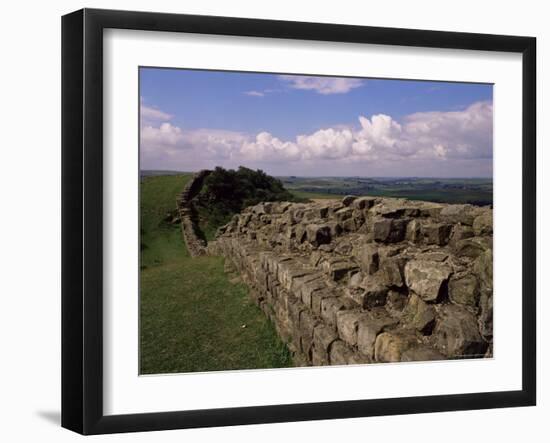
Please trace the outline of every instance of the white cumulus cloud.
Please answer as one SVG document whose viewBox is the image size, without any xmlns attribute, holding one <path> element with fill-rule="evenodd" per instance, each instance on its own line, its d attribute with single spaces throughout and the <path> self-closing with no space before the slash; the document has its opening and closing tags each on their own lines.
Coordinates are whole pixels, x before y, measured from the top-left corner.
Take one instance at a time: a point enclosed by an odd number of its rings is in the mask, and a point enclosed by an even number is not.
<svg viewBox="0 0 550 443">
<path fill-rule="evenodd" d="M 334 167 L 352 165 L 360 171 L 367 171 L 366 166 L 379 165 L 389 171 L 399 168 L 406 173 L 416 164 L 415 174 L 435 173 L 445 166 L 453 174 L 452 164 L 461 165 L 467 172 L 469 165 L 483 164 L 485 168 L 490 168 L 493 142 L 492 128 L 493 110 L 491 102 L 477 102 L 461 111 L 415 113 L 407 116 L 400 122 L 387 115 L 358 116 L 358 125 L 337 125 L 285 140 L 265 131 L 255 134 L 251 134 L 210 128 L 185 130 L 167 121 L 143 125 L 141 131 L 142 165 L 151 164 L 158 168 L 165 161 L 164 168 L 171 169 L 191 170 L 198 167 L 212 167 L 219 164 L 228 167 L 234 167 L 240 164 L 262 167 L 279 164 L 279 168 L 293 167 L 298 170 L 303 167 L 318 169 L 320 174 L 330 174 Z"/>
<path fill-rule="evenodd" d="M 320 94 L 326 95 L 335 94 L 343 94 L 348 92 L 363 85 L 364 81 L 359 79 L 351 78 L 327 77 L 304 76 L 292 75 L 280 75 L 279 78 L 285 82 L 287 82 L 291 88 L 303 90 L 312 90 Z"/>
<path fill-rule="evenodd" d="M 140 107 L 140 113 L 142 120 L 149 121 L 167 121 L 172 119 L 173 117 L 172 115 L 155 108 L 151 107 L 141 104 Z"/>
<path fill-rule="evenodd" d="M 354 136 L 351 130 L 346 129 L 340 130 L 336 130 L 332 128 L 322 129 L 310 135 L 301 135 L 297 137 L 297 143 L 303 153 L 303 158 L 308 159 L 320 158 L 327 159 L 335 159 L 342 158 L 349 155 L 352 147 Z"/>
<path fill-rule="evenodd" d="M 431 150 L 437 153 L 437 157 L 462 158 L 492 158 L 493 136 L 493 107 L 491 102 L 482 101 L 474 103 L 462 111 L 438 112 L 425 112 L 412 114 L 405 118 L 403 139 L 401 143 L 402 148 L 406 146 L 420 153 L 425 153 Z"/>
<path fill-rule="evenodd" d="M 164 122 L 157 126 L 152 126 L 150 125 L 142 126 L 140 135 L 141 139 L 141 147 L 147 150 L 157 149 L 176 148 L 183 139 L 183 135 L 182 130 L 178 127 L 173 125 L 168 122 Z"/>
<path fill-rule="evenodd" d="M 247 91 L 243 94 L 250 96 L 260 97 L 264 97 L 265 96 L 265 92 L 258 91 L 254 90 L 249 90 L 251 91 Z"/>
<path fill-rule="evenodd" d="M 283 141 L 267 132 L 260 132 L 255 138 L 244 143 L 237 152 L 233 153 L 235 157 L 240 157 L 245 160 L 260 161 L 271 161 L 298 160 L 301 154 L 295 143 L 287 141 Z"/>
</svg>

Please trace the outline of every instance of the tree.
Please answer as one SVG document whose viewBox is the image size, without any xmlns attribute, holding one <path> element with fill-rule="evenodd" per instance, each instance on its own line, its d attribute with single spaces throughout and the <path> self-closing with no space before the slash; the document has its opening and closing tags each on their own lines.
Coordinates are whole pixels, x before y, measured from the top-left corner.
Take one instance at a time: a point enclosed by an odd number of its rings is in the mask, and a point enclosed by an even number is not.
<svg viewBox="0 0 550 443">
<path fill-rule="evenodd" d="M 201 224 L 206 231 L 211 232 L 229 221 L 234 214 L 242 211 L 245 207 L 268 201 L 296 201 L 295 197 L 285 189 L 281 181 L 267 174 L 261 170 L 254 170 L 241 166 L 236 170 L 231 169 L 227 170 L 221 167 L 216 167 L 204 181 L 203 186 L 196 198 L 195 204 L 201 219 Z"/>
</svg>

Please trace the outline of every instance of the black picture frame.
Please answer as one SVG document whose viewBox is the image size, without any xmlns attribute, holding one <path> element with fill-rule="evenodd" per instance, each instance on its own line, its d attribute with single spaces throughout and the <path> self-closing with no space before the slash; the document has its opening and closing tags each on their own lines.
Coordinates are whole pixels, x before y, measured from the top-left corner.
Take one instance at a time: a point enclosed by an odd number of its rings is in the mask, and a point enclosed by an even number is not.
<svg viewBox="0 0 550 443">
<path fill-rule="evenodd" d="M 96 434 L 342 418 L 527 406 L 536 405 L 536 75 L 536 38 L 525 37 L 402 29 L 173 14 L 83 9 L 64 16 L 62 20 L 62 426 L 82 434 Z M 522 274 L 522 390 L 494 392 L 296 404 L 290 404 L 123 415 L 103 415 L 102 277 L 103 257 L 102 201 L 103 127 L 103 31 L 108 28 L 324 41 L 507 52 L 522 54 L 523 77 L 522 118 L 523 193 Z"/>
</svg>

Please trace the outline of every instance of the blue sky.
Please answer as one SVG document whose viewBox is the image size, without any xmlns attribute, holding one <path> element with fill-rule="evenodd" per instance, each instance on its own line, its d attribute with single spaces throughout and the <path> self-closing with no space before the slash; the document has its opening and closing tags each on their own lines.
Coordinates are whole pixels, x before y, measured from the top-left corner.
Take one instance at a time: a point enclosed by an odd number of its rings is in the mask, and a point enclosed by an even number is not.
<svg viewBox="0 0 550 443">
<path fill-rule="evenodd" d="M 287 175 L 454 176 L 492 176 L 492 85 L 478 84 L 379 79 L 363 79 L 172 69 L 140 68 L 141 127 L 141 169 L 192 170 L 217 166 L 234 167 L 241 165 L 263 169 L 272 174 Z"/>
</svg>

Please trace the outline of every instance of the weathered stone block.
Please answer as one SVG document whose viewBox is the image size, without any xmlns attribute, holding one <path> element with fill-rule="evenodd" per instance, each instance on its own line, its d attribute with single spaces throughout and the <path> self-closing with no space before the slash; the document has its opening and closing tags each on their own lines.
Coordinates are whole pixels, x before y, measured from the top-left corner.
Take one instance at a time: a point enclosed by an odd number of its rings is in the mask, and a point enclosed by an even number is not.
<svg viewBox="0 0 550 443">
<path fill-rule="evenodd" d="M 458 241 L 470 238 L 474 236 L 474 232 L 472 227 L 459 224 L 454 225 L 450 235 L 449 244 L 451 247 L 455 247 Z"/>
<path fill-rule="evenodd" d="M 431 332 L 435 321 L 435 311 L 433 307 L 425 302 L 418 296 L 415 293 L 410 294 L 408 302 L 402 314 L 402 318 L 401 319 L 404 324 L 421 332 L 427 334 Z"/>
<path fill-rule="evenodd" d="M 365 291 L 366 290 L 361 287 L 353 286 L 354 287 L 348 286 L 344 291 L 344 295 L 355 303 L 360 306 L 363 306 L 363 303 L 365 295 Z"/>
<path fill-rule="evenodd" d="M 444 205 L 438 203 L 428 202 L 419 202 L 420 205 L 419 208 L 420 213 L 419 214 L 420 217 L 438 217 L 440 213 L 444 207 Z"/>
<path fill-rule="evenodd" d="M 333 239 L 335 238 L 341 234 L 343 230 L 341 225 L 337 222 L 333 221 L 334 222 L 328 221 L 325 225 L 329 227 L 330 231 L 331 238 Z"/>
<path fill-rule="evenodd" d="M 322 244 L 324 245 L 320 245 L 318 249 L 323 252 L 328 253 L 332 253 L 334 250 L 334 245 L 330 244 Z"/>
<path fill-rule="evenodd" d="M 358 321 L 357 330 L 357 345 L 360 352 L 372 359 L 374 355 L 374 345 L 378 334 L 382 332 L 384 328 L 396 325 L 399 321 L 397 319 L 393 318 L 382 308 L 375 308 L 368 312 Z"/>
<path fill-rule="evenodd" d="M 309 262 L 312 267 L 317 267 L 319 264 L 322 258 L 322 256 L 321 252 L 316 250 L 317 251 L 313 251 L 310 256 Z"/>
<path fill-rule="evenodd" d="M 447 286 L 448 279 L 452 270 L 450 266 L 444 263 L 425 260 L 411 260 L 405 266 L 405 275 L 407 286 L 425 301 L 434 301 L 443 296 Z"/>
<path fill-rule="evenodd" d="M 272 303 L 273 308 L 273 312 L 274 312 L 277 318 L 277 322 L 280 323 L 287 323 L 288 317 L 288 312 L 284 303 L 283 300 L 276 298 Z"/>
<path fill-rule="evenodd" d="M 299 224 L 294 227 L 294 237 L 297 242 L 301 244 L 307 240 L 307 235 L 306 228 L 303 224 Z"/>
<path fill-rule="evenodd" d="M 313 365 L 327 365 L 329 362 L 329 353 L 328 353 L 330 346 L 337 338 L 335 331 L 331 328 L 325 325 L 320 324 L 314 328 L 313 339 L 313 349 L 314 351 L 312 355 Z"/>
<path fill-rule="evenodd" d="M 345 297 L 340 296 L 338 297 L 326 297 L 321 300 L 321 316 L 329 325 L 336 326 L 336 313 L 341 310 L 350 309 L 354 306 L 353 302 Z"/>
<path fill-rule="evenodd" d="M 490 341 L 493 339 L 493 295 L 492 291 L 484 290 L 481 295 L 480 300 L 479 328 L 479 329 L 482 336 L 485 340 Z"/>
<path fill-rule="evenodd" d="M 336 313 L 336 323 L 338 334 L 344 341 L 353 346 L 357 343 L 357 326 L 359 320 L 364 314 L 359 311 L 340 311 Z"/>
<path fill-rule="evenodd" d="M 379 249 L 380 261 L 383 261 L 390 258 L 395 257 L 401 253 L 406 247 L 405 245 L 379 245 L 380 247 Z"/>
<path fill-rule="evenodd" d="M 329 365 L 347 365 L 349 360 L 352 358 L 353 352 L 344 342 L 340 340 L 335 340 L 330 347 L 329 358 Z"/>
<path fill-rule="evenodd" d="M 375 203 L 376 202 L 376 198 L 372 197 L 362 197 L 355 199 L 353 202 L 353 207 L 354 207 L 360 210 L 368 209 L 372 207 Z"/>
<path fill-rule="evenodd" d="M 303 221 L 304 223 L 308 223 L 313 221 L 319 218 L 317 208 L 313 207 L 312 207 L 305 209 L 304 214 Z"/>
<path fill-rule="evenodd" d="M 441 305 L 437 310 L 437 320 L 433 333 L 435 344 L 438 349 L 449 357 L 455 358 L 474 357 L 482 357 L 487 348 L 487 344 L 482 338 L 479 332 L 478 327 L 477 319 L 472 313 L 462 306 L 451 304 Z"/>
<path fill-rule="evenodd" d="M 326 325 L 318 324 L 314 329 L 314 341 L 316 346 L 323 349 L 327 350 L 330 346 L 338 337 L 336 331 L 332 328 Z"/>
<path fill-rule="evenodd" d="M 361 294 L 355 294 L 356 300 L 363 308 L 370 309 L 377 306 L 383 306 L 386 302 L 387 294 L 389 289 L 386 278 L 381 272 L 365 277 L 361 284 L 363 291 Z"/>
<path fill-rule="evenodd" d="M 294 226 L 290 226 L 286 228 L 284 234 L 286 239 L 288 240 L 296 238 L 296 227 Z"/>
<path fill-rule="evenodd" d="M 345 207 L 340 201 L 330 201 L 327 203 L 329 208 L 328 216 L 330 217 L 334 217 L 336 212 Z"/>
<path fill-rule="evenodd" d="M 476 236 L 491 235 L 493 232 L 493 220 L 492 211 L 487 210 L 487 211 L 480 215 L 475 218 L 473 224 L 473 230 Z"/>
<path fill-rule="evenodd" d="M 417 344 L 412 346 L 401 353 L 400 361 L 403 362 L 426 361 L 445 360 L 447 356 L 445 356 L 436 350 L 426 345 L 421 344 Z"/>
<path fill-rule="evenodd" d="M 313 346 L 312 346 L 310 351 L 311 357 L 311 364 L 314 366 L 324 366 L 328 365 L 328 355 L 326 351 L 322 349 L 318 349 L 317 347 Z"/>
<path fill-rule="evenodd" d="M 293 295 L 289 295 L 287 303 L 288 308 L 289 312 L 289 320 L 292 324 L 294 329 L 299 330 L 300 313 L 307 308 L 302 303 L 298 298 Z"/>
<path fill-rule="evenodd" d="M 405 332 L 400 332 L 395 331 L 391 332 L 384 332 L 378 335 L 375 342 L 375 346 L 374 359 L 378 362 L 397 362 L 401 361 L 403 353 L 417 345 L 418 343 L 413 334 L 408 334 Z"/>
<path fill-rule="evenodd" d="M 452 227 L 453 226 L 449 224 L 436 223 L 432 224 L 429 224 L 422 227 L 422 230 L 425 236 L 425 240 L 427 244 L 433 244 L 437 245 L 442 246 L 448 243 L 449 238 Z"/>
<path fill-rule="evenodd" d="M 321 280 L 318 279 L 304 284 L 301 289 L 300 293 L 302 301 L 307 307 L 311 308 L 312 300 L 312 294 L 323 289 L 327 289 L 327 285 Z"/>
<path fill-rule="evenodd" d="M 271 202 L 263 202 L 265 203 L 260 203 L 253 208 L 258 208 L 257 212 L 256 210 L 255 212 L 259 214 L 271 214 L 273 210 L 273 203 Z"/>
<path fill-rule="evenodd" d="M 289 211 L 289 220 L 291 224 L 295 224 L 299 223 L 303 220 L 305 213 L 305 205 L 297 204 L 292 207 Z"/>
<path fill-rule="evenodd" d="M 387 219 L 382 218 L 380 219 L 375 219 L 373 222 L 373 236 L 376 241 L 385 242 L 389 238 L 392 227 L 392 219 Z"/>
<path fill-rule="evenodd" d="M 405 208 L 399 203 L 404 203 L 404 200 L 400 201 L 386 200 L 382 199 L 379 203 L 373 210 L 377 215 L 380 215 L 385 218 L 391 218 L 395 219 L 403 217 L 405 214 Z"/>
<path fill-rule="evenodd" d="M 422 234 L 421 223 L 417 220 L 412 220 L 407 226 L 405 238 L 409 241 L 416 244 L 422 243 L 424 238 Z"/>
<path fill-rule="evenodd" d="M 304 274 L 300 276 L 292 278 L 291 283 L 290 291 L 296 293 L 300 293 L 304 285 L 311 282 L 318 281 L 323 277 L 323 273 L 316 272 L 309 270 L 304 270 Z"/>
<path fill-rule="evenodd" d="M 391 316 L 398 317 L 400 316 L 408 301 L 408 295 L 392 290 L 390 290 L 387 295 L 386 303 L 385 307 L 388 312 Z"/>
<path fill-rule="evenodd" d="M 472 226 L 474 220 L 477 214 L 475 209 L 472 205 L 466 204 L 460 205 L 454 204 L 456 205 L 448 205 L 443 207 L 439 213 L 439 218 L 443 221 L 445 221 L 453 224 L 460 223 L 464 225 Z"/>
<path fill-rule="evenodd" d="M 288 210 L 291 206 L 292 204 L 289 202 L 269 202 L 271 206 L 271 213 L 274 214 L 282 214 Z"/>
<path fill-rule="evenodd" d="M 403 241 L 405 237 L 408 219 L 398 219 L 382 218 L 380 219 L 375 219 L 373 223 L 373 234 L 376 241 L 389 243 L 393 243 Z"/>
<path fill-rule="evenodd" d="M 312 342 L 313 342 L 313 331 L 315 327 L 319 322 L 307 310 L 303 310 L 300 314 L 300 326 L 301 346 L 301 350 L 305 355 L 309 354 Z"/>
<path fill-rule="evenodd" d="M 329 207 L 327 206 L 321 206 L 315 208 L 316 215 L 317 217 L 322 219 L 327 218 L 329 210 Z"/>
<path fill-rule="evenodd" d="M 456 276 L 451 277 L 449 284 L 449 299 L 455 303 L 462 304 L 467 306 L 474 307 L 478 305 L 480 292 L 479 291 L 479 284 L 475 275 L 471 274 L 466 274 L 468 275 Z"/>
<path fill-rule="evenodd" d="M 379 264 L 379 260 L 378 245 L 371 243 L 366 243 L 359 251 L 359 257 L 361 269 L 368 274 L 374 274 L 378 269 Z"/>
<path fill-rule="evenodd" d="M 404 266 L 404 262 L 396 258 L 387 258 L 380 262 L 379 268 L 379 272 L 383 277 L 388 287 L 399 288 L 403 287 L 404 284 L 403 280 L 401 267 Z"/>
<path fill-rule="evenodd" d="M 439 262 L 443 262 L 449 257 L 449 253 L 445 252 L 437 251 L 433 251 L 431 252 L 427 252 L 423 253 L 419 256 L 416 257 L 423 260 L 425 260 Z"/>
<path fill-rule="evenodd" d="M 292 258 L 287 256 L 277 257 L 272 256 L 268 258 L 268 271 L 273 274 L 274 277 L 278 279 L 279 278 L 280 270 L 285 268 L 285 263 L 292 263 L 294 262 Z"/>
<path fill-rule="evenodd" d="M 492 249 L 487 249 L 477 257 L 474 263 L 473 268 L 474 273 L 478 276 L 482 288 L 492 290 L 493 284 L 493 253 Z"/>
<path fill-rule="evenodd" d="M 334 250 L 334 253 L 339 255 L 346 256 L 350 256 L 353 250 L 353 246 L 351 242 L 352 241 L 342 239 L 336 243 Z"/>
<path fill-rule="evenodd" d="M 321 308 L 322 300 L 329 297 L 334 297 L 335 293 L 330 289 L 323 289 L 325 290 L 314 291 L 311 295 L 311 309 L 314 314 L 320 316 L 321 314 Z"/>
<path fill-rule="evenodd" d="M 349 284 L 348 286 L 352 288 L 360 287 L 361 283 L 363 280 L 365 276 L 365 274 L 361 272 L 356 272 L 350 277 Z"/>
<path fill-rule="evenodd" d="M 344 231 L 350 232 L 354 232 L 361 226 L 362 222 L 354 218 L 349 218 L 349 219 L 342 221 L 341 224 Z"/>
<path fill-rule="evenodd" d="M 331 279 L 335 281 L 338 281 L 355 273 L 359 270 L 359 266 L 354 262 L 350 260 L 344 259 L 340 257 L 335 257 L 327 260 L 323 262 L 323 268 L 328 274 Z"/>
<path fill-rule="evenodd" d="M 341 223 L 353 217 L 353 209 L 351 208 L 346 207 L 338 210 L 334 214 L 337 221 Z"/>
<path fill-rule="evenodd" d="M 342 199 L 342 204 L 345 206 L 350 206 L 357 198 L 356 196 L 348 195 Z"/>
<path fill-rule="evenodd" d="M 368 364 L 373 362 L 374 361 L 370 358 L 364 355 L 359 352 L 353 352 L 351 356 L 349 357 L 348 361 L 348 365 L 353 365 Z"/>
<path fill-rule="evenodd" d="M 327 244 L 331 242 L 331 238 L 330 227 L 326 225 L 308 224 L 306 230 L 307 238 L 308 242 L 315 246 L 318 246 L 323 244 Z"/>
<path fill-rule="evenodd" d="M 298 278 L 302 277 L 311 273 L 312 272 L 304 268 L 300 263 L 296 262 L 292 262 L 288 261 L 290 262 L 286 262 L 279 267 L 278 277 L 280 282 L 287 291 L 291 291 L 294 280 Z"/>
<path fill-rule="evenodd" d="M 247 226 L 251 219 L 251 214 L 244 214 L 238 217 L 237 225 L 239 228 Z"/>
<path fill-rule="evenodd" d="M 454 247 L 455 252 L 457 256 L 462 257 L 476 258 L 482 254 L 487 250 L 492 248 L 492 238 L 486 237 L 472 237 L 470 238 L 464 239 L 457 242 Z"/>
<path fill-rule="evenodd" d="M 353 211 L 352 215 L 353 219 L 355 219 L 359 225 L 363 223 L 365 220 L 365 216 L 364 211 L 356 208 L 354 208 Z"/>
</svg>

